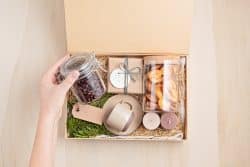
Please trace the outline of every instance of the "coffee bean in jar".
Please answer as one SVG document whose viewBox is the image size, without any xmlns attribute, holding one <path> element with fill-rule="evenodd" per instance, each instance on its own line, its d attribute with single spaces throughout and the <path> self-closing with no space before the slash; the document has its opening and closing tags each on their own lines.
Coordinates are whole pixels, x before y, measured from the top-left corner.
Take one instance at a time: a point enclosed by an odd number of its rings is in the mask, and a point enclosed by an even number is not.
<svg viewBox="0 0 250 167">
<path fill-rule="evenodd" d="M 72 92 L 79 102 L 84 104 L 92 102 L 100 98 L 101 98 L 101 96 L 105 94 L 106 90 L 106 88 L 103 81 L 98 72 L 99 64 L 98 60 L 96 58 L 94 53 L 80 53 L 82 54 L 72 55 L 70 59 L 60 66 L 58 74 L 56 76 L 57 80 L 59 83 L 66 78 L 67 75 L 71 72 L 75 70 L 79 71 L 80 75 L 78 79 L 73 85 L 71 89 Z"/>
</svg>

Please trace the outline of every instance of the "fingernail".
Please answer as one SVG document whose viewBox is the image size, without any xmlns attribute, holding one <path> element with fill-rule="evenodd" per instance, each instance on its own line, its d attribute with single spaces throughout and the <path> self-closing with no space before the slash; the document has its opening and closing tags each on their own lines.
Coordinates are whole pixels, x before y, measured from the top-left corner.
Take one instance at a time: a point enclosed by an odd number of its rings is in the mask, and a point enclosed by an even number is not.
<svg viewBox="0 0 250 167">
<path fill-rule="evenodd" d="M 79 72 L 78 71 L 74 71 L 71 73 L 71 77 L 75 79 L 79 77 Z"/>
</svg>

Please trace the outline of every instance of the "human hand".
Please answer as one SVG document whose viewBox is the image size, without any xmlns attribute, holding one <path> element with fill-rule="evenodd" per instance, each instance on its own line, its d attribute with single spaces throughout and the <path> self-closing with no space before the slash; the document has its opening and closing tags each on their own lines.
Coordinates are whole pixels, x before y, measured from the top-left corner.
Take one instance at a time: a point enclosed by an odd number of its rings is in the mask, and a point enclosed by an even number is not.
<svg viewBox="0 0 250 167">
<path fill-rule="evenodd" d="M 61 64 L 62 64 L 69 59 L 69 55 L 67 55 L 54 64 L 54 66 L 49 69 L 44 75 L 41 81 L 40 90 L 40 96 L 41 116 L 54 120 L 58 120 L 61 116 L 63 103 L 67 92 L 74 83 L 78 78 L 79 77 L 79 73 L 78 71 L 74 71 L 72 72 L 59 84 L 56 83 L 56 79 L 55 75 L 57 71 Z"/>
</svg>

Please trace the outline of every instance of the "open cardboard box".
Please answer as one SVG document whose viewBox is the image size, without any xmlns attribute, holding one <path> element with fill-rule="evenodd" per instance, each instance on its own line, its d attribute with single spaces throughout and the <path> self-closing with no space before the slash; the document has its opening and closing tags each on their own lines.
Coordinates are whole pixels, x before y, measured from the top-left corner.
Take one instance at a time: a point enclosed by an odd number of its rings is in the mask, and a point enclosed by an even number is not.
<svg viewBox="0 0 250 167">
<path fill-rule="evenodd" d="M 135 0 L 137 1 L 129 0 L 125 1 L 115 0 L 108 1 L 86 0 L 64 0 L 65 4 L 66 34 L 67 32 L 67 45 L 68 51 L 72 53 L 79 52 L 85 52 L 94 51 L 97 55 L 114 56 L 122 56 L 126 55 L 131 56 L 162 55 L 167 55 L 186 56 L 186 60 L 188 58 L 190 37 L 193 0 L 182 1 L 178 0 L 174 1 L 170 0 L 159 0 L 155 1 Z M 144 136 L 137 137 L 137 136 L 107 137 L 79 138 L 82 139 L 116 140 L 138 140 L 177 141 L 182 141 L 183 139 L 187 139 L 187 133 L 188 101 L 186 96 L 186 100 L 184 133 L 182 138 L 161 136 L 160 137 Z M 66 127 L 66 138 L 69 138 L 68 133 Z M 186 82 L 186 89 L 188 92 L 188 82 Z M 186 73 L 188 73 L 188 67 L 186 64 Z"/>
</svg>

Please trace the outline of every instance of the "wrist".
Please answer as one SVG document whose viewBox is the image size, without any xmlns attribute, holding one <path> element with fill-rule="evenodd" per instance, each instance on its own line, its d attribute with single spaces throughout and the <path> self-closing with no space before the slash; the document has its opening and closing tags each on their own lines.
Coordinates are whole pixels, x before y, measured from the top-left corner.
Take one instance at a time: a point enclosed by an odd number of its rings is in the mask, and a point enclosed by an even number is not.
<svg viewBox="0 0 250 167">
<path fill-rule="evenodd" d="M 50 117 L 48 117 L 44 115 L 40 115 L 39 117 L 38 126 L 39 128 L 43 128 L 42 129 L 47 131 L 47 132 L 52 130 L 53 129 L 57 129 L 59 123 L 58 123 L 59 121 L 55 119 L 53 119 Z"/>
<path fill-rule="evenodd" d="M 59 119 L 58 112 L 53 111 L 49 111 L 49 109 L 42 109 L 40 110 L 39 119 L 44 122 L 56 124 L 58 123 L 60 118 Z"/>
</svg>

